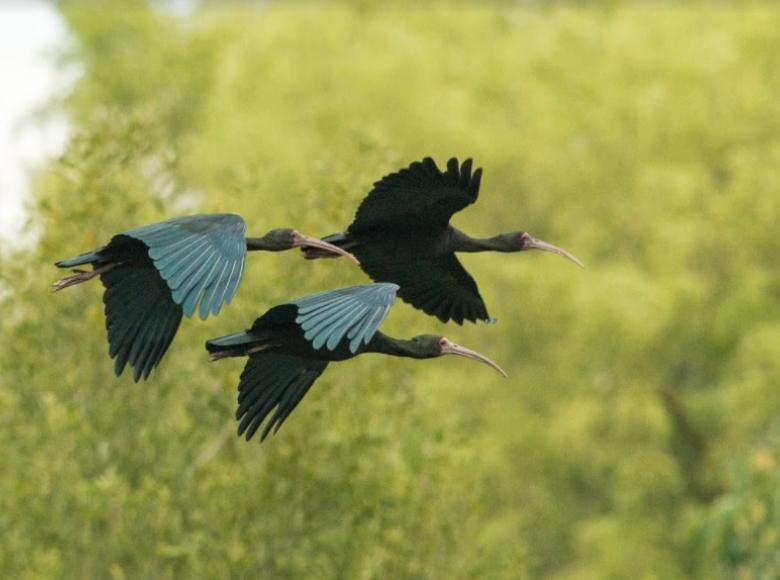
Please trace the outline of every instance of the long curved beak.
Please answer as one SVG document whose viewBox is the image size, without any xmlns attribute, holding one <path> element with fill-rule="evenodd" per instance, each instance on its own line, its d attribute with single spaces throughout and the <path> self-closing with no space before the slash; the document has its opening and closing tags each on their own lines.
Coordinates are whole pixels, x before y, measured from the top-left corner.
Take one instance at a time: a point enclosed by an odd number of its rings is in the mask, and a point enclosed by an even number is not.
<svg viewBox="0 0 780 580">
<path fill-rule="evenodd" d="M 305 246 L 318 248 L 329 252 L 343 256 L 349 259 L 357 265 L 361 265 L 355 256 L 339 247 L 319 239 L 304 235 L 296 231 L 293 231 L 293 246 L 298 247 Z"/>
<path fill-rule="evenodd" d="M 453 343 L 447 339 L 444 339 L 442 346 L 442 354 L 450 354 L 469 358 L 483 363 L 493 368 L 505 377 L 509 375 L 497 364 L 490 359 L 483 355 L 465 347 Z"/>
<path fill-rule="evenodd" d="M 535 249 L 553 253 L 561 256 L 572 261 L 581 268 L 585 267 L 580 260 L 568 252 L 544 241 L 535 238 L 526 232 L 523 236 L 523 241 L 524 243 L 523 250 Z"/>
</svg>

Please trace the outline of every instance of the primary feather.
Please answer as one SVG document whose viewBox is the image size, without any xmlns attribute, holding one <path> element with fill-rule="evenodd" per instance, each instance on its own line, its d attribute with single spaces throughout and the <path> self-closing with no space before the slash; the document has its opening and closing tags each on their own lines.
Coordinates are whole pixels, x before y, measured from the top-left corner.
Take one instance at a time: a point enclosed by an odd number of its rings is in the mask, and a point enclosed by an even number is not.
<svg viewBox="0 0 780 580">
<path fill-rule="evenodd" d="M 481 168 L 471 174 L 472 162 L 469 158 L 459 167 L 455 157 L 449 160 L 446 172 L 440 171 L 433 159 L 427 157 L 421 161 L 412 163 L 409 167 L 388 175 L 377 181 L 358 209 L 354 220 L 347 230 L 351 235 L 375 231 L 390 231 L 407 232 L 419 230 L 429 233 L 431 229 L 445 230 L 453 214 L 475 202 L 478 196 L 482 172 Z"/>
</svg>

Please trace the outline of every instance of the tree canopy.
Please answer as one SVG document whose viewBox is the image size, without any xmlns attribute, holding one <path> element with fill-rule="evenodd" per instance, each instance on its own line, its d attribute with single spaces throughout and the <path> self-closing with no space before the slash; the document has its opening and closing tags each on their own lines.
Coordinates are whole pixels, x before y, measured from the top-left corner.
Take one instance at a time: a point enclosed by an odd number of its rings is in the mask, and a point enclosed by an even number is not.
<svg viewBox="0 0 780 580">
<path fill-rule="evenodd" d="M 66 151 L 35 172 L 29 226 L 40 233 L 33 247 L 3 249 L 0 264 L 0 434 L 4 443 L 0 476 L 0 569 L 5 577 L 544 578 L 770 578 L 780 575 L 780 279 L 777 217 L 780 213 L 780 7 L 772 3 L 477 3 L 376 6 L 366 3 L 202 3 L 190 14 L 176 15 L 157 2 L 118 0 L 109 7 L 67 0 L 58 3 L 75 41 L 65 57 L 79 62 L 84 72 L 63 102 L 73 127 Z M 421 362 L 367 356 L 331 366 L 276 436 L 257 446 L 235 437 L 235 387 L 242 363 L 209 364 L 204 339 L 244 328 L 269 307 L 305 294 L 367 281 L 358 269 L 342 260 L 306 262 L 294 253 L 249 255 L 245 280 L 232 303 L 217 318 L 185 320 L 163 364 L 146 384 L 115 378 L 107 350 L 100 285 L 96 282 L 51 295 L 55 261 L 94 248 L 121 230 L 196 211 L 242 214 L 254 236 L 280 226 L 324 236 L 348 225 L 359 202 L 379 177 L 429 155 L 438 160 L 471 157 L 484 169 L 480 201 L 456 216 L 453 224 L 477 236 L 522 229 L 571 251 L 587 264 L 585 272 L 543 253 L 465 255 L 497 325 L 445 325 L 402 304 L 395 307 L 383 329 L 399 337 L 434 331 L 489 355 L 511 374 L 507 381 L 478 364 L 446 359 Z"/>
</svg>

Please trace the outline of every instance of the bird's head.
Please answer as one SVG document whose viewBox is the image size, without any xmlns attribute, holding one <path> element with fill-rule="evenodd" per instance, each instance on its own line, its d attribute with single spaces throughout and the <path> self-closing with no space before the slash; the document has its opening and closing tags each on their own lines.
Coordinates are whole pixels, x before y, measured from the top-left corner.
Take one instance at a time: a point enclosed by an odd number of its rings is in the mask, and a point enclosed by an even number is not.
<svg viewBox="0 0 780 580">
<path fill-rule="evenodd" d="M 574 256 L 568 252 L 542 240 L 536 238 L 527 232 L 513 232 L 501 235 L 505 240 L 506 245 L 513 251 L 539 250 L 554 253 L 572 261 L 581 268 L 585 266 Z"/>
<path fill-rule="evenodd" d="M 269 231 L 262 239 L 267 248 L 271 251 L 282 251 L 290 249 L 294 247 L 294 230 L 290 228 L 278 228 Z"/>
<path fill-rule="evenodd" d="M 262 238 L 264 249 L 271 251 L 282 251 L 291 249 L 297 247 L 312 247 L 346 257 L 356 264 L 359 264 L 358 260 L 350 253 L 339 247 L 319 239 L 302 234 L 295 229 L 287 228 L 278 228 L 270 231 Z"/>
<path fill-rule="evenodd" d="M 424 334 L 426 335 L 419 335 L 411 339 L 417 358 L 434 358 L 446 355 L 455 355 L 473 359 L 492 367 L 505 377 L 507 376 L 506 372 L 497 364 L 485 356 L 465 347 L 456 344 L 445 337 L 436 335 Z"/>
</svg>

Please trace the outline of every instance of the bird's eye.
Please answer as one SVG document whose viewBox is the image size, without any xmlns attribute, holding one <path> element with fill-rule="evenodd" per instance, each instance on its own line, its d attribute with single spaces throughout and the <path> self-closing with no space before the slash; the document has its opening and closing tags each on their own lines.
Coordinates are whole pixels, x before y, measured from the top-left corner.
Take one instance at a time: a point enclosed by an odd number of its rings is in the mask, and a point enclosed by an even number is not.
<svg viewBox="0 0 780 580">
<path fill-rule="evenodd" d="M 447 339 L 445 338 L 441 338 L 439 341 L 439 346 L 443 348 L 447 343 Z"/>
</svg>

